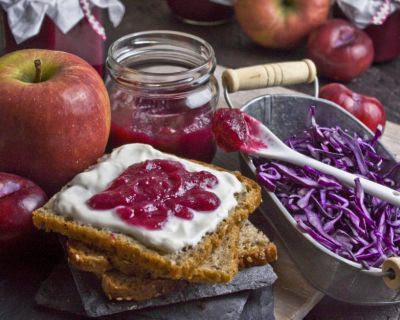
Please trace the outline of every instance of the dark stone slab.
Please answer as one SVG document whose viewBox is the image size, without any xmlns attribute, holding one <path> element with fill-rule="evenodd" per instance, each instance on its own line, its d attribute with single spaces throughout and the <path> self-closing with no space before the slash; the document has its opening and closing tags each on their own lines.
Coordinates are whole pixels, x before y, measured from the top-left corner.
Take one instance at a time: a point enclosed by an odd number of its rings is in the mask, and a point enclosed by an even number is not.
<svg viewBox="0 0 400 320">
<path fill-rule="evenodd" d="M 149 307 L 160 306 L 218 296 L 238 292 L 245 290 L 252 290 L 272 285 L 277 278 L 270 265 L 250 268 L 240 271 L 230 283 L 212 285 L 208 284 L 190 284 L 185 288 L 164 297 L 142 301 L 131 301 L 125 302 L 109 301 L 101 289 L 98 279 L 90 274 L 71 269 L 74 280 L 82 300 L 82 303 L 87 315 L 94 317 L 113 314 L 131 310 L 138 310 Z"/>
<path fill-rule="evenodd" d="M 274 311 L 273 294 L 273 286 L 258 289 L 251 292 L 244 307 L 243 311 L 241 315 L 240 320 L 252 319 L 275 320 L 273 309 Z"/>
<path fill-rule="evenodd" d="M 122 320 L 127 319 L 143 320 L 148 319 L 159 320 L 168 319 L 181 320 L 179 319 L 217 320 L 221 319 L 228 320 L 273 319 L 273 304 L 272 287 L 271 286 L 251 291 L 247 290 L 227 295 L 223 295 L 209 298 L 164 306 L 160 306 L 134 311 L 124 312 L 105 317 L 98 317 L 102 319 L 118 319 Z M 42 283 L 40 289 L 36 295 L 35 299 L 38 304 L 59 310 L 70 312 L 76 314 L 76 317 L 86 314 L 69 268 L 66 262 L 63 262 L 54 269 L 48 279 Z"/>
</svg>

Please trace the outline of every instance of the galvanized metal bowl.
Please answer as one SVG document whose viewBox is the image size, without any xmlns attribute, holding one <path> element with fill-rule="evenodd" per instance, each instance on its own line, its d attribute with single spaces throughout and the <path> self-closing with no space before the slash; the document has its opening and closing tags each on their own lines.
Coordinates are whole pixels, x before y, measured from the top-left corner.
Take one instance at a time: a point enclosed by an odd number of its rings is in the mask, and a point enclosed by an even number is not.
<svg viewBox="0 0 400 320">
<path fill-rule="evenodd" d="M 316 288 L 322 292 L 338 300 L 355 304 L 373 305 L 392 304 L 400 302 L 400 291 L 389 289 L 383 281 L 383 277 L 389 275 L 376 268 L 365 270 L 359 264 L 341 257 L 321 245 L 307 234 L 298 229 L 296 222 L 280 201 L 274 194 L 263 188 L 263 202 L 261 206 L 261 210 L 274 231 L 284 245 L 290 256 L 304 277 Z M 316 118 L 319 125 L 331 127 L 339 125 L 341 127 L 357 133 L 361 136 L 372 137 L 372 132 L 352 115 L 336 105 L 326 100 L 309 97 L 286 95 L 268 95 L 255 98 L 242 107 L 242 110 L 264 123 L 281 139 L 285 139 L 306 129 L 309 110 L 310 105 L 316 106 Z M 255 177 L 255 168 L 251 159 L 247 156 L 241 153 L 241 169 L 245 174 Z M 378 152 L 395 163 L 395 159 L 383 145 L 379 143 L 377 148 Z"/>
</svg>

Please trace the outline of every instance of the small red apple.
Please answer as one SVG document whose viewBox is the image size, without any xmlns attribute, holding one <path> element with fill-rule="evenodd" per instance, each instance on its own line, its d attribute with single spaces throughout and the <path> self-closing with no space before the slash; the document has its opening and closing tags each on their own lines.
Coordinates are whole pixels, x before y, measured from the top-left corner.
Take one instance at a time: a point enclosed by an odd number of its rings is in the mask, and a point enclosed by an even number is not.
<svg viewBox="0 0 400 320">
<path fill-rule="evenodd" d="M 34 181 L 51 195 L 75 175 L 94 163 L 104 152 L 110 130 L 110 105 L 108 95 L 102 80 L 94 68 L 77 56 L 65 52 L 33 49 L 27 49 L 10 53 L 0 58 L 0 171 L 11 172 L 28 178 Z"/>
<path fill-rule="evenodd" d="M 27 179 L 11 174 L 0 172 L 0 258 L 4 258 L 5 255 L 16 255 L 32 245 L 39 233 L 34 227 L 32 221 L 32 211 L 42 206 L 47 201 L 47 197 L 43 190 L 31 181 Z"/>
<path fill-rule="evenodd" d="M 336 103 L 351 113 L 374 132 L 375 132 L 379 124 L 380 125 L 385 126 L 386 118 L 384 108 L 380 101 L 373 97 L 357 94 L 345 86 L 339 83 L 332 83 L 322 87 L 319 94 L 320 98 L 326 99 Z"/>
<path fill-rule="evenodd" d="M 278 1 L 274 0 L 237 0 L 234 5 L 236 16 L 239 23 L 244 31 L 252 40 L 261 45 L 269 48 L 284 49 L 290 48 L 296 45 L 314 29 L 320 25 L 327 19 L 330 8 L 330 0 L 282 0 Z"/>
<path fill-rule="evenodd" d="M 307 49 L 309 58 L 313 60 L 317 67 L 319 74 L 338 81 L 349 81 L 355 78 L 369 68 L 373 60 L 374 54 L 373 43 L 367 34 L 361 30 L 353 26 L 347 21 L 340 19 L 333 19 L 326 22 L 316 30 L 312 32 L 308 40 Z"/>
</svg>

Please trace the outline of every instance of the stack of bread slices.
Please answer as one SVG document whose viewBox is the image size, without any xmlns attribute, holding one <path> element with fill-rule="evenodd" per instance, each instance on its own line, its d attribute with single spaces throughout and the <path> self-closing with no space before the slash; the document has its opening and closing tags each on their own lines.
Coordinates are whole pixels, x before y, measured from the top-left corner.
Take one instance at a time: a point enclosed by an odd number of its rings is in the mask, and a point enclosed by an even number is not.
<svg viewBox="0 0 400 320">
<path fill-rule="evenodd" d="M 51 201 L 43 207 L 34 212 L 33 219 L 35 226 L 46 231 L 56 232 L 67 237 L 67 251 L 70 264 L 77 269 L 93 273 L 100 279 L 104 292 L 110 299 L 121 300 L 134 300 L 139 301 L 164 295 L 187 286 L 190 282 L 213 283 L 229 282 L 240 269 L 263 264 L 276 260 L 277 252 L 274 244 L 248 220 L 249 215 L 259 206 L 261 199 L 260 187 L 253 181 L 236 172 L 234 174 L 243 186 L 242 191 L 235 195 L 238 204 L 229 211 L 228 216 L 219 223 L 215 231 L 205 234 L 196 246 L 188 246 L 176 252 L 168 253 L 147 246 L 133 237 L 125 234 L 111 231 L 76 221 L 70 217 L 58 214 L 51 205 Z M 223 169 L 212 166 L 215 171 Z"/>
</svg>

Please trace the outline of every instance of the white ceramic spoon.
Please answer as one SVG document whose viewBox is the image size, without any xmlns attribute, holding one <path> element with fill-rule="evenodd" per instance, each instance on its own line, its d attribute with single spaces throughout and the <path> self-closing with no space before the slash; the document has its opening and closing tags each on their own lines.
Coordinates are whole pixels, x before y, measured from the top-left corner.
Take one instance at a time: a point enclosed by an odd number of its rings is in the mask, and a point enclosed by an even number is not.
<svg viewBox="0 0 400 320">
<path fill-rule="evenodd" d="M 356 178 L 359 178 L 365 193 L 375 196 L 396 206 L 400 206 L 400 192 L 377 183 L 326 164 L 297 152 L 289 147 L 274 134 L 263 124 L 254 118 L 244 113 L 243 113 L 249 132 L 247 142 L 240 147 L 240 151 L 247 154 L 259 157 L 283 161 L 300 167 L 307 166 L 311 167 L 321 172 L 335 177 L 341 182 L 348 186 L 354 187 Z"/>
</svg>

